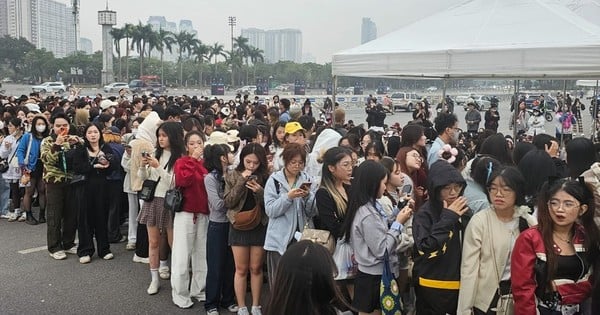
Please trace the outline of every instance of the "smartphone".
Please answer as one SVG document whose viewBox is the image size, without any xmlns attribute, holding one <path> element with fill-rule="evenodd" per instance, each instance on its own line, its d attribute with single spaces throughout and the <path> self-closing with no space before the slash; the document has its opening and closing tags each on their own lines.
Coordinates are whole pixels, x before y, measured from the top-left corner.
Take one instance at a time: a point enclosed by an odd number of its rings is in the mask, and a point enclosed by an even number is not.
<svg viewBox="0 0 600 315">
<path fill-rule="evenodd" d="M 310 182 L 305 182 L 301 184 L 299 188 L 306 191 L 310 190 L 312 183 Z"/>
<path fill-rule="evenodd" d="M 150 153 L 145 151 L 144 151 L 141 153 L 143 158 L 147 158 L 150 157 Z"/>
<path fill-rule="evenodd" d="M 409 196 L 412 192 L 412 186 L 410 185 L 405 185 L 402 190 L 402 195 Z"/>
<path fill-rule="evenodd" d="M 258 177 L 255 175 L 250 175 L 247 177 L 247 181 L 257 181 Z"/>
<path fill-rule="evenodd" d="M 68 133 L 68 129 L 64 127 L 61 127 L 59 130 L 58 135 L 61 136 L 66 136 Z"/>
</svg>

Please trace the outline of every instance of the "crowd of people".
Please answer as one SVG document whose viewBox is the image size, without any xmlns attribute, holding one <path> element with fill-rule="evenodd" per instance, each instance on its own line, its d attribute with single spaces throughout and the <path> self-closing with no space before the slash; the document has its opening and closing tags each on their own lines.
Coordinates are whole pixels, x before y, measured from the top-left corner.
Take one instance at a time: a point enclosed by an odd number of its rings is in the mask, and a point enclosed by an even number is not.
<svg viewBox="0 0 600 315">
<path fill-rule="evenodd" d="M 90 264 L 94 255 L 106 261 L 115 258 L 110 247 L 120 243 L 133 252 L 133 262 L 148 264 L 150 274 L 147 294 L 155 295 L 169 278 L 173 304 L 185 309 L 200 301 L 209 315 L 225 311 L 242 315 L 321 314 L 380 314 L 383 273 L 388 265 L 398 285 L 398 311 L 407 314 L 600 314 L 600 231 L 600 166 L 597 145 L 584 137 L 558 138 L 540 131 L 518 139 L 497 133 L 499 115 L 491 109 L 483 130 L 478 128 L 482 116 L 470 106 L 465 118 L 468 131 L 458 129 L 459 118 L 443 105 L 433 120 L 427 103 L 419 105 L 408 124 L 384 126 L 385 113 L 375 100 L 367 107 L 369 129 L 346 122 L 344 108 L 332 103 L 320 117 L 314 117 L 310 102 L 301 104 L 275 96 L 269 106 L 241 95 L 229 101 L 209 97 L 131 96 L 122 91 L 115 97 L 97 97 L 40 98 L 39 94 L 3 98 L 0 109 L 4 133 L 0 153 L 4 181 L 0 181 L 0 208 L 3 218 L 34 224 L 46 223 L 49 256 L 59 261 L 76 254 L 80 264 Z M 332 237 L 338 245 L 328 250 L 319 241 L 321 231 Z M 339 262 L 338 250 L 351 250 L 351 260 Z M 173 211 L 172 202 L 180 192 L 182 204 Z M 268 297 L 261 297 L 265 280 L 270 288 Z M 37 219 L 32 211 L 33 204 L 40 205 Z M 339 265 L 351 263 L 347 270 L 340 270 Z M 126 221 L 127 234 L 121 233 Z"/>
</svg>

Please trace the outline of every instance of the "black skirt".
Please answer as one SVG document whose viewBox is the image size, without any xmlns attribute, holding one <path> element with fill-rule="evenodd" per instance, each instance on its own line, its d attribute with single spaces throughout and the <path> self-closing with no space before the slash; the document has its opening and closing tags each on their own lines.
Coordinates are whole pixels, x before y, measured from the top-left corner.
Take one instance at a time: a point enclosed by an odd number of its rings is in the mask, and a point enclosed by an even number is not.
<svg viewBox="0 0 600 315">
<path fill-rule="evenodd" d="M 369 313 L 381 309 L 380 294 L 381 275 L 370 275 L 359 271 L 354 280 L 354 292 L 356 293 L 352 302 L 352 306 L 359 311 Z"/>
</svg>

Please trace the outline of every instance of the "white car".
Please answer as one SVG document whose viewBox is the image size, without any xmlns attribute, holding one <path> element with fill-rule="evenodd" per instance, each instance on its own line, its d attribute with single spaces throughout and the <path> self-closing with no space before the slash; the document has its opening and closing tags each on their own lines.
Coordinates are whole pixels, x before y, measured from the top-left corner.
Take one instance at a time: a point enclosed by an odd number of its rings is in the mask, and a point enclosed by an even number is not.
<svg viewBox="0 0 600 315">
<path fill-rule="evenodd" d="M 109 93 L 118 92 L 122 89 L 129 89 L 129 87 L 128 83 L 122 82 L 115 82 L 108 85 L 104 86 L 104 92 Z"/>
<path fill-rule="evenodd" d="M 247 85 L 249 86 L 244 86 L 236 90 L 236 93 L 243 94 L 255 94 L 256 92 L 257 86 L 255 85 Z"/>
<path fill-rule="evenodd" d="M 44 93 L 49 92 L 56 92 L 60 94 L 64 93 L 66 90 L 66 86 L 61 82 L 45 82 L 41 84 L 33 86 L 32 87 L 33 92 L 40 92 Z"/>
<path fill-rule="evenodd" d="M 430 92 L 434 92 L 438 90 L 438 88 L 434 86 L 431 86 L 427 88 L 427 91 Z"/>
</svg>

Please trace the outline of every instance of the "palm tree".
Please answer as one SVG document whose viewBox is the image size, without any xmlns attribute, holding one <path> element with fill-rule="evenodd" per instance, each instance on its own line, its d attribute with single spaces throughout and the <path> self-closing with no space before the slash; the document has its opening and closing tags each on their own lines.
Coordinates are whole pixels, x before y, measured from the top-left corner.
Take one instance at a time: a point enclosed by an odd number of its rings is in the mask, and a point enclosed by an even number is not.
<svg viewBox="0 0 600 315">
<path fill-rule="evenodd" d="M 231 52 L 228 52 L 226 57 L 226 61 L 231 67 L 232 72 L 231 73 L 231 85 L 234 86 L 235 84 L 235 78 L 234 74 L 236 69 L 240 69 L 243 65 L 243 55 L 237 50 L 235 50 Z"/>
<path fill-rule="evenodd" d="M 139 54 L 140 62 L 140 77 L 143 76 L 143 64 L 144 56 L 146 52 L 146 49 L 150 42 L 154 42 L 153 35 L 154 31 L 152 29 L 150 25 L 143 25 L 140 21 L 137 26 L 135 26 L 132 33 L 132 37 L 131 48 L 135 48 Z"/>
<path fill-rule="evenodd" d="M 129 41 L 132 36 L 134 27 L 136 27 L 132 24 L 126 23 L 123 28 L 122 27 L 124 37 L 126 40 L 126 60 L 125 58 L 126 66 L 126 81 L 129 81 L 129 60 L 130 46 Z"/>
<path fill-rule="evenodd" d="M 210 47 L 206 45 L 204 45 L 201 41 L 197 40 L 196 46 L 195 44 L 192 49 L 192 53 L 194 56 L 194 60 L 200 64 L 198 65 L 199 71 L 199 85 L 202 86 L 203 84 L 202 67 L 203 63 L 205 60 L 209 61 Z"/>
<path fill-rule="evenodd" d="M 118 75 L 119 81 L 122 81 L 122 67 L 121 52 L 121 48 L 120 44 L 121 40 L 125 37 L 125 32 L 123 28 L 113 28 L 110 32 L 111 36 L 112 36 L 119 63 L 119 73 Z"/>
<path fill-rule="evenodd" d="M 256 79 L 256 64 L 259 63 L 263 63 L 264 61 L 264 57 L 263 55 L 264 51 L 256 47 L 251 47 L 249 54 L 249 57 L 253 65 L 253 76 L 255 81 Z"/>
<path fill-rule="evenodd" d="M 240 55 L 243 60 L 245 60 L 246 66 L 246 84 L 248 84 L 248 59 L 251 46 L 248 45 L 249 39 L 241 36 L 236 37 L 238 38 L 234 38 L 234 51 L 235 49 L 239 56 Z"/>
<path fill-rule="evenodd" d="M 211 60 L 214 56 L 214 71 L 213 76 L 216 75 L 217 61 L 217 57 L 220 56 L 226 57 L 226 56 L 223 45 L 218 43 L 219 42 L 215 42 L 210 48 L 209 60 L 210 58 Z"/>
<path fill-rule="evenodd" d="M 158 45 L 157 49 L 159 50 L 161 54 L 160 58 L 161 64 L 161 84 L 165 85 L 164 84 L 164 54 L 165 48 L 172 54 L 172 47 L 174 43 L 175 45 L 175 40 L 173 36 L 174 34 L 168 31 L 166 31 L 161 28 L 157 33 Z"/>
<path fill-rule="evenodd" d="M 180 66 L 180 84 L 183 84 L 183 56 L 184 52 L 188 52 L 188 57 L 190 56 L 192 47 L 197 40 L 194 34 L 184 31 L 174 35 L 175 42 L 177 43 L 179 55 L 178 61 Z"/>
</svg>

